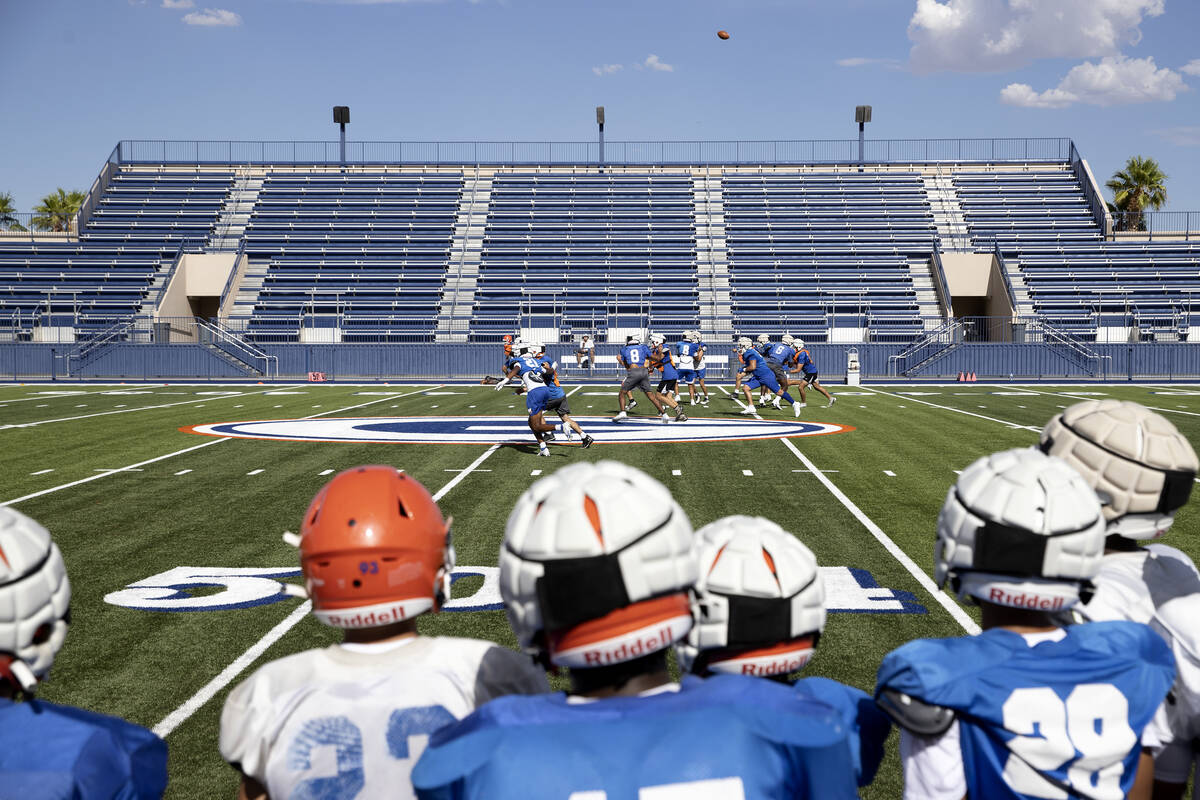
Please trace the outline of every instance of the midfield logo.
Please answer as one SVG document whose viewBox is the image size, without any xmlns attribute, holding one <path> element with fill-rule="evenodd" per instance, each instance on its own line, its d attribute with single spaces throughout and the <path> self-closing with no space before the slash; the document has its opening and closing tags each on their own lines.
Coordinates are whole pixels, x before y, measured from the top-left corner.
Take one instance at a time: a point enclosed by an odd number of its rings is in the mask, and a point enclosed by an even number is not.
<svg viewBox="0 0 1200 800">
<path fill-rule="evenodd" d="M 433 443 L 490 445 L 499 443 L 528 444 L 534 442 L 525 417 L 505 416 L 342 418 L 226 422 L 189 426 L 179 429 L 185 432 L 212 436 L 268 440 L 357 443 Z M 630 443 L 689 442 L 786 438 L 832 434 L 855 430 L 851 426 L 794 420 L 694 417 L 687 422 L 664 424 L 659 417 L 632 417 L 620 424 L 614 424 L 610 417 L 574 417 L 599 444 Z"/>
<path fill-rule="evenodd" d="M 210 611 L 248 608 L 283 601 L 293 596 L 285 593 L 281 580 L 300 576 L 298 568 L 229 568 L 179 567 L 136 582 L 123 589 L 106 594 L 104 600 L 110 604 L 136 610 L 166 612 Z M 825 588 L 827 612 L 836 613 L 924 614 L 928 611 L 909 592 L 881 587 L 867 570 L 844 567 L 820 567 Z M 450 599 L 442 608 L 447 611 L 464 612 L 502 609 L 498 567 L 462 567 L 453 569 L 452 582 L 472 576 L 482 578 L 481 585 L 471 594 Z M 221 591 L 199 594 L 195 590 L 216 588 Z"/>
</svg>

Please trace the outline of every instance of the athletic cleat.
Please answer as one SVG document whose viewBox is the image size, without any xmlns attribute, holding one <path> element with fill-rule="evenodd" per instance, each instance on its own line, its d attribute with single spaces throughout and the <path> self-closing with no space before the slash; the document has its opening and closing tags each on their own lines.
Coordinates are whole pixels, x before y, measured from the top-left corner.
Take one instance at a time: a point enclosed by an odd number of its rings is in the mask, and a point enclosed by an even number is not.
<svg viewBox="0 0 1200 800">
<path fill-rule="evenodd" d="M 805 408 L 807 405 L 807 403 L 805 402 L 800 402 L 799 405 L 801 408 Z"/>
<path fill-rule="evenodd" d="M 741 413 L 744 415 L 751 415 L 755 414 L 755 410 L 753 406 L 747 406 L 743 408 Z"/>
<path fill-rule="evenodd" d="M 683 412 L 682 408 L 679 408 L 675 416 L 674 421 L 677 422 L 685 422 L 689 419 Z"/>
<path fill-rule="evenodd" d="M 543 442 L 555 442 L 555 434 L 552 432 L 547 432 L 543 434 Z"/>
<path fill-rule="evenodd" d="M 619 423 L 627 419 L 629 417 L 625 411 L 621 411 L 611 420 L 615 423 Z"/>
<path fill-rule="evenodd" d="M 631 398 L 630 398 L 626 406 L 627 410 L 631 410 L 637 406 L 637 401 Z"/>
<path fill-rule="evenodd" d="M 802 406 L 798 403 L 794 403 L 793 406 L 796 418 L 800 416 Z"/>
<path fill-rule="evenodd" d="M 551 455 L 549 449 L 545 447 L 539 448 L 538 457 L 548 457 Z"/>
<path fill-rule="evenodd" d="M 701 402 L 701 405 L 707 407 L 709 404 L 709 400 L 706 396 Z"/>
<path fill-rule="evenodd" d="M 831 396 L 827 405 L 827 407 L 830 407 L 835 403 L 836 399 L 834 396 Z"/>
<path fill-rule="evenodd" d="M 572 441 L 573 436 L 574 432 L 570 427 L 567 422 L 564 421 L 561 425 L 561 429 L 565 437 L 568 442 Z"/>
<path fill-rule="evenodd" d="M 664 424 L 669 424 L 671 420 L 669 414 L 665 412 L 661 415 L 661 419 Z"/>
<path fill-rule="evenodd" d="M 781 410 L 781 400 L 777 395 L 772 403 L 773 408 L 777 410 Z"/>
<path fill-rule="evenodd" d="M 582 441 L 582 447 L 586 449 L 590 447 L 594 442 L 593 438 L 589 435 L 584 434 Z"/>
</svg>

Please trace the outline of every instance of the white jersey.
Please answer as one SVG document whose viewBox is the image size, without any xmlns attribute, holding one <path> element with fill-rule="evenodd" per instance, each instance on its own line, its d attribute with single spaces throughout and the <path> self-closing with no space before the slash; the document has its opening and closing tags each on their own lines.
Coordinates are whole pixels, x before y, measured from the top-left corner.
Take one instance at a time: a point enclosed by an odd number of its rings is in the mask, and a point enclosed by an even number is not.
<svg viewBox="0 0 1200 800">
<path fill-rule="evenodd" d="M 1175 656 L 1177 675 L 1172 691 L 1174 702 L 1168 702 L 1150 727 L 1161 727 L 1164 712 L 1170 738 L 1187 745 L 1200 734 L 1200 574 L 1188 556 L 1175 548 L 1157 543 L 1133 552 L 1108 553 L 1103 557 L 1099 573 L 1093 580 L 1097 590 L 1089 603 L 1079 608 L 1080 613 L 1090 621 L 1128 620 L 1147 624 L 1163 636 Z"/>
<path fill-rule="evenodd" d="M 265 786 L 271 798 L 305 797 L 414 798 L 410 775 L 432 732 L 496 697 L 508 694 L 536 694 L 550 691 L 544 673 L 525 656 L 486 641 L 447 637 L 417 637 L 372 645 L 340 645 L 302 652 L 264 665 L 230 694 L 222 711 L 219 746 L 224 759 Z"/>
</svg>

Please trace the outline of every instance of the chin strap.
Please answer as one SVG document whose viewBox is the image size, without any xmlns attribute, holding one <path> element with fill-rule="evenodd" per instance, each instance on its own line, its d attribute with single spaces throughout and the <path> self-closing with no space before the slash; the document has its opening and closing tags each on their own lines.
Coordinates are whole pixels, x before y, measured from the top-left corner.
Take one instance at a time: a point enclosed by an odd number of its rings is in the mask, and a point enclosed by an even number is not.
<svg viewBox="0 0 1200 800">
<path fill-rule="evenodd" d="M 0 680 L 6 681 L 13 685 L 19 692 L 31 698 L 35 692 L 38 683 L 38 679 L 24 662 L 9 655 L 1 655 L 0 660 Z"/>
</svg>

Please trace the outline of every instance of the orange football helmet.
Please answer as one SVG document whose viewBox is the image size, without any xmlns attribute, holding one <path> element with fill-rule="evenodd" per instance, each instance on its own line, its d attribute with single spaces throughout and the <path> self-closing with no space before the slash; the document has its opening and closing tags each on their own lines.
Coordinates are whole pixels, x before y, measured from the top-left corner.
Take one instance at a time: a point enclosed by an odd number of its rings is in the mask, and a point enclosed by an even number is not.
<svg viewBox="0 0 1200 800">
<path fill-rule="evenodd" d="M 418 481 L 390 466 L 359 466 L 338 474 L 316 494 L 305 515 L 300 538 L 301 567 L 315 616 L 323 623 L 340 628 L 365 628 L 391 624 L 440 607 L 450 594 L 450 576 L 455 562 L 449 524 L 426 488 Z"/>
</svg>

